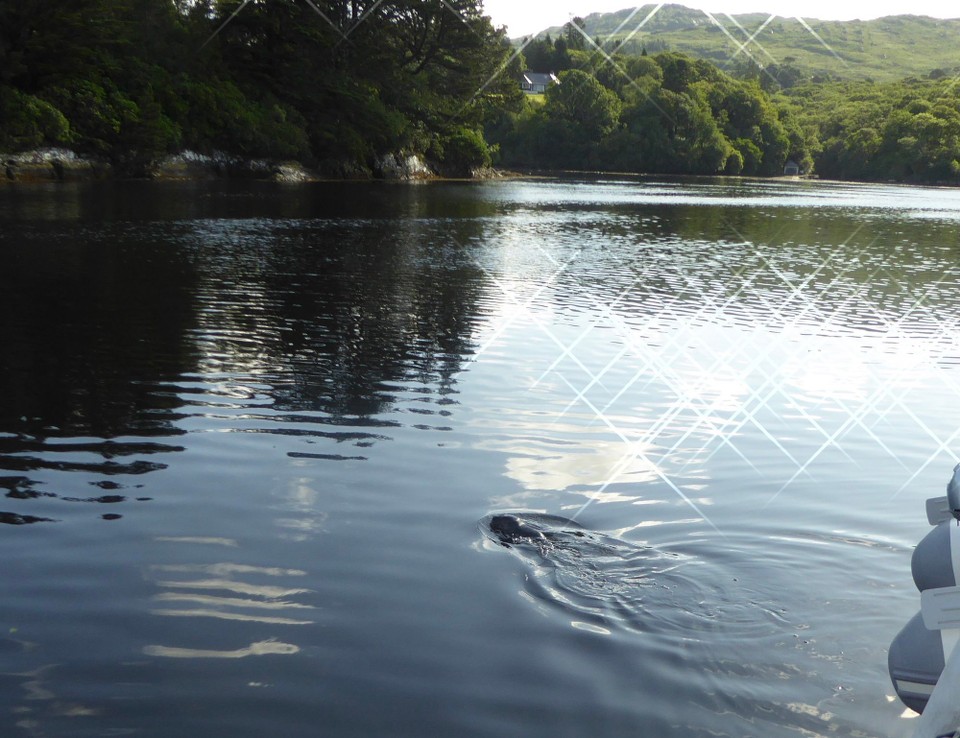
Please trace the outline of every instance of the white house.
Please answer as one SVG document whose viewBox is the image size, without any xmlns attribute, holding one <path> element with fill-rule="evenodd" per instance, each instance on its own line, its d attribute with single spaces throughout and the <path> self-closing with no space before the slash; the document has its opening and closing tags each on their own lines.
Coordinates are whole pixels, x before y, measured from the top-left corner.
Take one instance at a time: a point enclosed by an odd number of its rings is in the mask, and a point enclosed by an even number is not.
<svg viewBox="0 0 960 738">
<path fill-rule="evenodd" d="M 523 73 L 521 84 L 521 89 L 528 94 L 543 94 L 551 84 L 560 84 L 559 79 L 552 73 L 542 73 L 527 71 Z"/>
</svg>

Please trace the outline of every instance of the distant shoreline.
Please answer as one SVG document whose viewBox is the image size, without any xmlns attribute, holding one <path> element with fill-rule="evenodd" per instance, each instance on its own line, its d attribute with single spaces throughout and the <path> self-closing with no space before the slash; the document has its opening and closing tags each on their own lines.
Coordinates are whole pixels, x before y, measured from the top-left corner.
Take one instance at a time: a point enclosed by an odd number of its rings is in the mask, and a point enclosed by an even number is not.
<svg viewBox="0 0 960 738">
<path fill-rule="evenodd" d="M 219 155 L 209 156 L 186 151 L 171 155 L 159 161 L 150 173 L 140 176 L 118 173 L 108 160 L 79 155 L 70 150 L 50 148 L 12 154 L 0 154 L 0 181 L 10 185 L 31 185 L 57 183 L 109 181 L 147 181 L 164 182 L 221 180 L 271 182 L 286 184 L 311 183 L 363 183 L 378 182 L 404 184 L 439 182 L 479 182 L 501 180 L 562 180 L 578 178 L 600 179 L 605 178 L 650 180 L 727 178 L 742 181 L 820 182 L 826 184 L 889 185 L 956 189 L 959 184 L 947 182 L 909 182 L 889 180 L 824 179 L 815 174 L 761 176 L 649 173 L 622 171 L 548 169 L 501 169 L 493 167 L 478 170 L 468 177 L 451 176 L 436 172 L 417 156 L 418 163 L 407 168 L 400 166 L 387 170 L 359 169 L 334 173 L 293 161 L 276 161 Z M 399 155 L 389 155 L 396 163 Z"/>
<path fill-rule="evenodd" d="M 343 162 L 331 164 L 326 167 L 312 167 L 293 160 L 276 160 L 241 157 L 223 153 L 201 154 L 191 151 L 184 151 L 166 156 L 149 165 L 142 174 L 119 171 L 108 159 L 81 155 L 69 149 L 51 147 L 15 153 L 0 153 L 0 181 L 16 184 L 110 180 L 193 181 L 223 179 L 279 182 L 283 183 L 372 181 L 409 182 L 456 180 L 468 181 L 513 178 L 521 175 L 515 172 L 488 167 L 474 170 L 470 176 L 452 176 L 429 164 L 419 155 L 402 152 L 379 157 L 370 167 Z"/>
</svg>

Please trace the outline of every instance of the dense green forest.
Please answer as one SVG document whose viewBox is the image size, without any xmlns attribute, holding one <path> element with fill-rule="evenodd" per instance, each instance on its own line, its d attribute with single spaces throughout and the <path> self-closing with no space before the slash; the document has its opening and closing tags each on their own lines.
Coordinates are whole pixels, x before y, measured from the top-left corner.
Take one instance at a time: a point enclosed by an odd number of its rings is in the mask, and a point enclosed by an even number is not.
<svg viewBox="0 0 960 738">
<path fill-rule="evenodd" d="M 510 110 L 523 102 L 516 80 L 520 60 L 496 76 L 513 55 L 503 31 L 494 29 L 475 0 L 112 0 L 0 0 L 0 150 L 15 151 L 46 145 L 67 145 L 82 153 L 107 156 L 120 171 L 137 174 L 159 155 L 181 149 L 300 160 L 333 171 L 370 161 L 376 155 L 399 150 L 420 151 L 455 174 L 490 161 L 480 130 L 491 109 Z"/>
<path fill-rule="evenodd" d="M 534 167 L 547 161 L 555 168 L 686 174 L 782 175 L 786 161 L 794 160 L 807 171 L 813 170 L 817 136 L 815 129 L 805 130 L 790 108 L 776 105 L 756 81 L 736 80 L 708 62 L 668 52 L 650 56 L 614 57 L 582 49 L 573 38 L 559 46 L 562 53 L 560 83 L 547 89 L 543 106 L 531 106 L 519 114 L 510 114 L 490 132 L 508 165 Z M 545 50 L 534 47 L 532 58 Z"/>
<path fill-rule="evenodd" d="M 592 36 L 579 18 L 556 34 L 511 46 L 504 29 L 494 28 L 478 0 L 227 0 L 0 0 L 0 151 L 12 153 L 46 146 L 62 146 L 110 161 L 120 174 L 145 175 L 161 156 L 182 150 L 301 161 L 328 174 L 343 176 L 374 172 L 376 158 L 398 152 L 419 153 L 440 173 L 462 177 L 488 165 L 518 169 L 580 169 L 649 173 L 778 175 L 792 159 L 806 172 L 835 178 L 960 183 L 960 83 L 944 70 L 893 82 L 822 77 L 786 56 L 780 64 L 739 63 L 721 68 L 713 62 L 670 51 L 631 53 Z M 525 96 L 518 87 L 523 69 L 557 72 L 560 82 L 542 95 Z"/>
<path fill-rule="evenodd" d="M 957 78 L 909 79 L 894 83 L 838 82 L 829 85 L 806 83 L 791 88 L 777 97 L 783 107 L 806 130 L 815 131 L 816 140 L 813 152 L 816 170 L 821 177 L 860 180 L 884 180 L 949 184 L 960 184 L 960 86 Z"/>
<path fill-rule="evenodd" d="M 960 78 L 937 74 L 891 82 L 825 80 L 810 76 L 787 63 L 774 67 L 743 64 L 730 75 L 709 62 L 669 51 L 648 55 L 610 54 L 585 32 L 582 19 L 574 19 L 555 40 L 549 36 L 527 42 L 523 52 L 531 66 L 559 71 L 559 83 L 548 90 L 541 105 L 529 105 L 520 113 L 506 113 L 489 132 L 507 165 L 665 173 L 773 175 L 783 173 L 786 162 L 793 160 L 803 172 L 831 178 L 960 184 Z"/>
</svg>

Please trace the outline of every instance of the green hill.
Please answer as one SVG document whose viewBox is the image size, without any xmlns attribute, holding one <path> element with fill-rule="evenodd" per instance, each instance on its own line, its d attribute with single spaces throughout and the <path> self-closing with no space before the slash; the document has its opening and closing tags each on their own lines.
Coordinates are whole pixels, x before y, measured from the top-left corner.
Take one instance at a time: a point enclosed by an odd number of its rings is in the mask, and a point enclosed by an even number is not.
<svg viewBox="0 0 960 738">
<path fill-rule="evenodd" d="M 764 68 L 792 66 L 803 76 L 884 81 L 908 77 L 951 76 L 960 71 L 960 19 L 945 20 L 909 15 L 892 16 L 869 21 L 831 21 L 778 17 L 760 13 L 736 15 L 711 14 L 677 5 L 665 5 L 650 16 L 656 4 L 609 13 L 594 13 L 583 17 L 584 29 L 591 39 L 599 38 L 609 52 L 621 45 L 624 53 L 676 51 L 707 59 L 728 70 L 752 62 Z M 550 27 L 537 36 L 549 34 L 554 38 L 564 33 L 563 27 Z"/>
</svg>

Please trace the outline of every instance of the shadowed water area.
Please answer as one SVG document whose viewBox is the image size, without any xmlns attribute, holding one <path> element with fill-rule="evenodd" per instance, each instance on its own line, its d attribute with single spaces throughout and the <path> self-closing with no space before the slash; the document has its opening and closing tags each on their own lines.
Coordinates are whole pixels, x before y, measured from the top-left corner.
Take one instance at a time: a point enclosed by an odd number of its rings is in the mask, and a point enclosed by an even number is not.
<svg viewBox="0 0 960 738">
<path fill-rule="evenodd" d="M 910 575 L 910 551 L 927 530 L 923 500 L 941 493 L 955 461 L 960 410 L 960 191 L 785 181 L 575 179 L 431 184 L 116 183 L 0 188 L 0 579 L 0 736 L 503 736 L 908 736 L 913 728 L 885 673 L 888 643 L 920 606 Z"/>
</svg>

